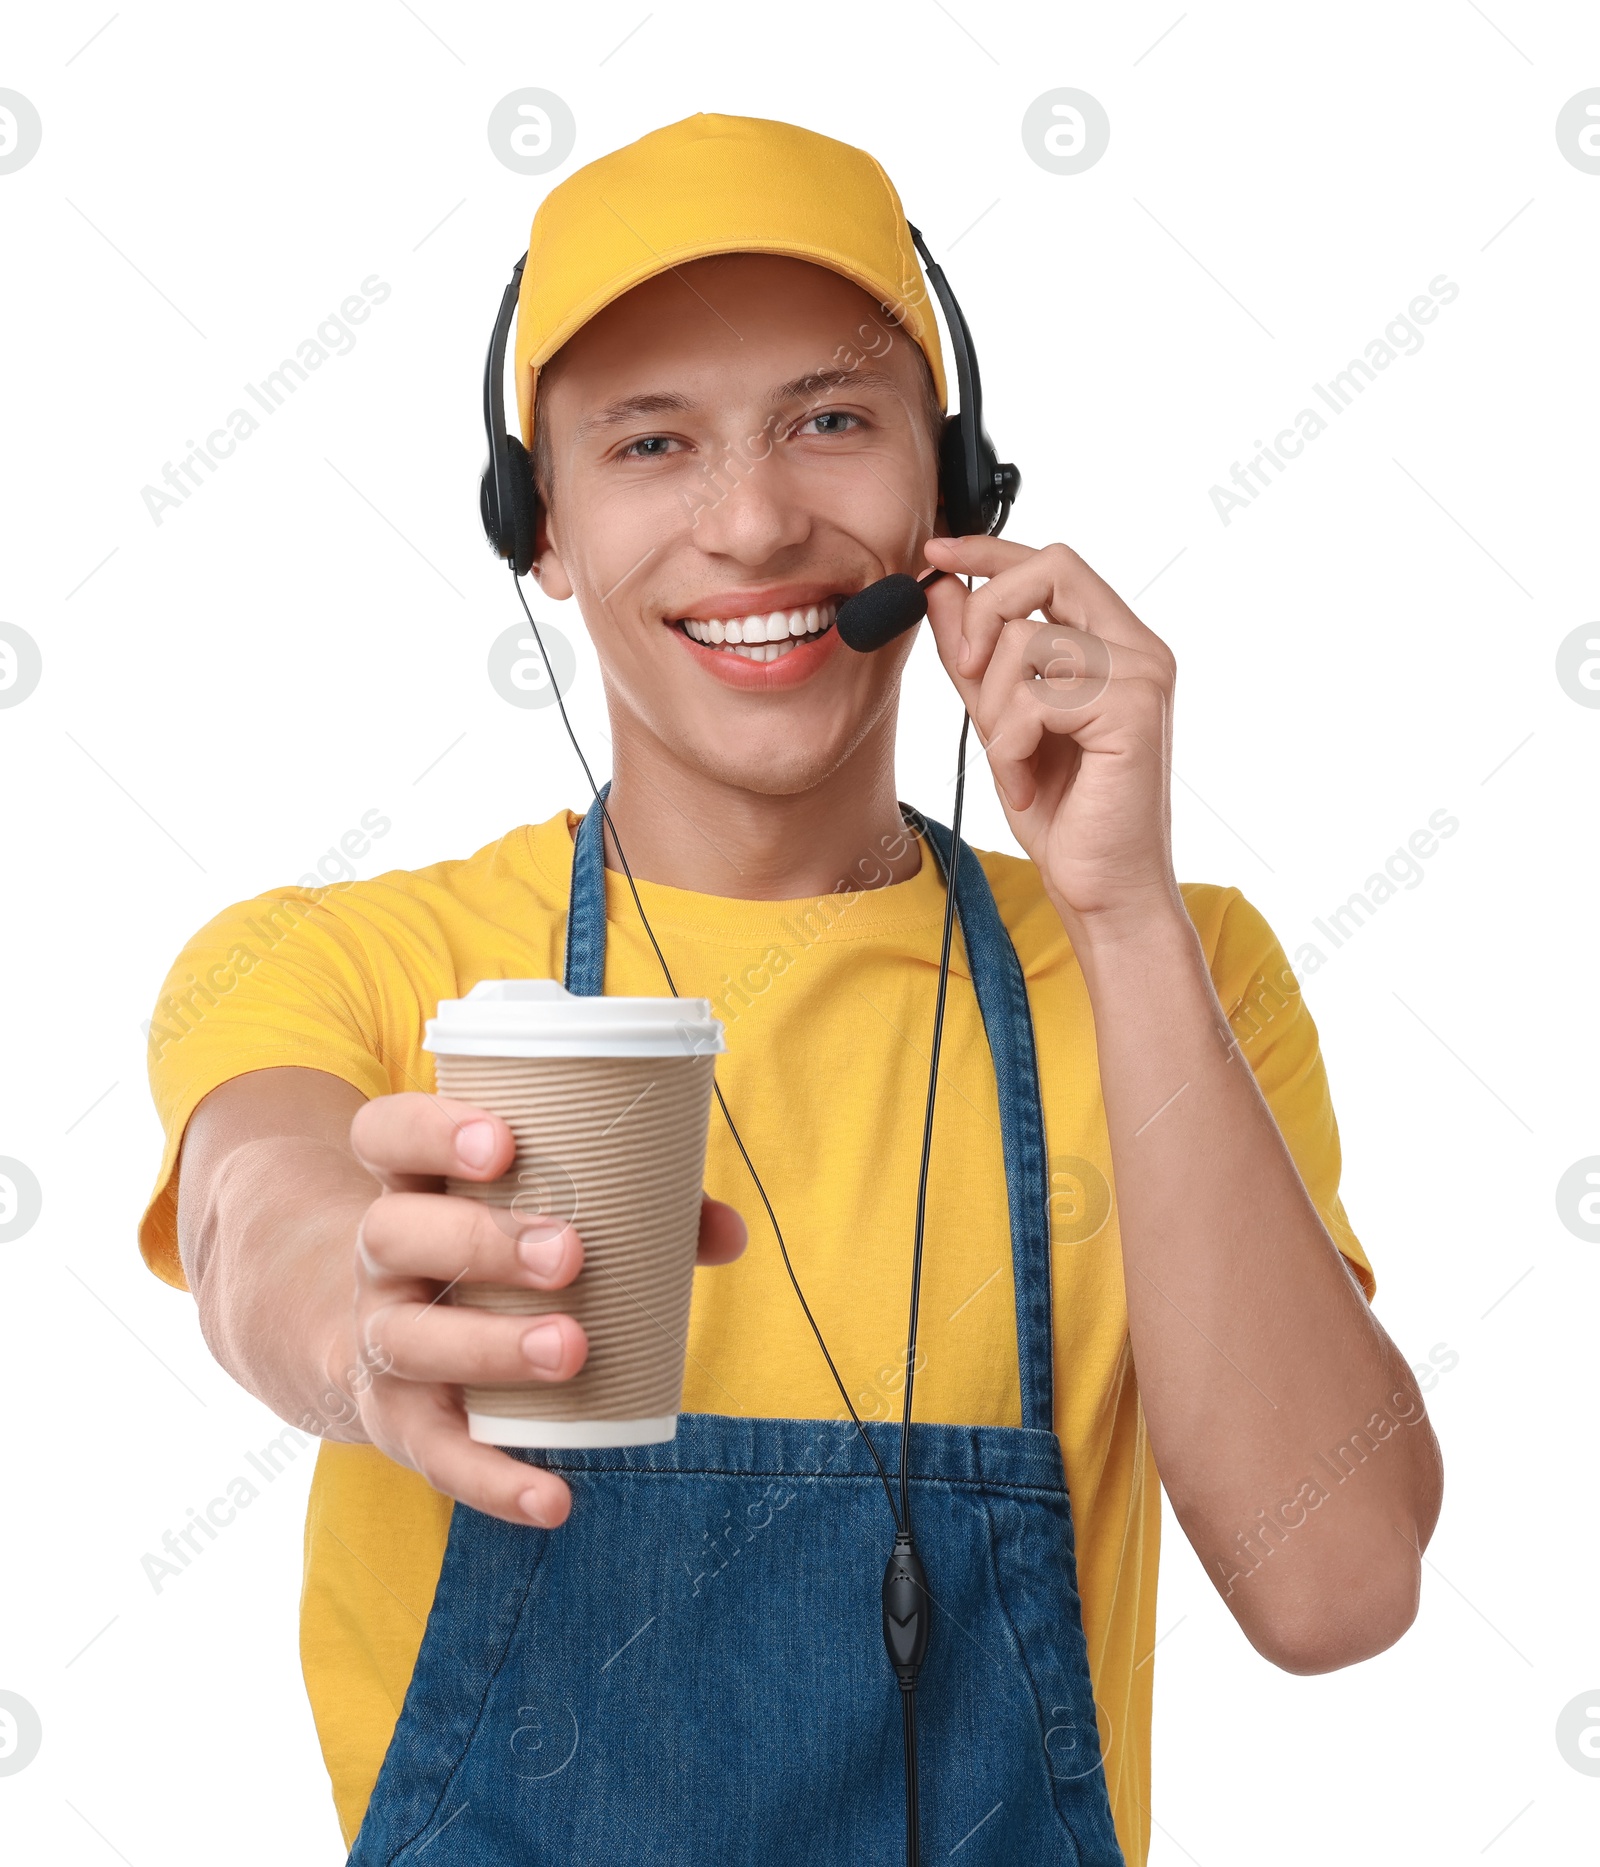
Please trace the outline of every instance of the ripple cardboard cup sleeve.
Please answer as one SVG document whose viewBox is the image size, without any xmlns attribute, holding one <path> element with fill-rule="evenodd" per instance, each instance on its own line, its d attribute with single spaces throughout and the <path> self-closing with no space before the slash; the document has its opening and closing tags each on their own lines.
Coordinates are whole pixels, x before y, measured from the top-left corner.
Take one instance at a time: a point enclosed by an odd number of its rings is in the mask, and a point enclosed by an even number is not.
<svg viewBox="0 0 1600 1867">
<path fill-rule="evenodd" d="M 584 1267 L 570 1286 L 551 1291 L 460 1281 L 448 1291 L 451 1303 L 522 1315 L 571 1314 L 587 1332 L 590 1354 L 572 1380 L 465 1387 L 470 1436 L 490 1444 L 549 1449 L 658 1443 L 673 1439 L 681 1403 L 715 1061 L 724 1048 L 723 1029 L 703 999 L 572 996 L 554 980 L 501 980 L 480 982 L 465 998 L 441 1001 L 423 1043 L 434 1056 L 437 1092 L 501 1116 L 515 1134 L 516 1154 L 508 1174 L 490 1184 L 449 1177 L 446 1192 L 556 1223 L 573 1222 L 584 1243 Z"/>
</svg>

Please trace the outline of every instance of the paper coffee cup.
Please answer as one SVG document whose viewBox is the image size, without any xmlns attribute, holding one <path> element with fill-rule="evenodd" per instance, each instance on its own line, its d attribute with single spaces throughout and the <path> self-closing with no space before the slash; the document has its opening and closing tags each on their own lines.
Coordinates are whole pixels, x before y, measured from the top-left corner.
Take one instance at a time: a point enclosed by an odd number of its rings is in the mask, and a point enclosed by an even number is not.
<svg viewBox="0 0 1600 1867">
<path fill-rule="evenodd" d="M 488 1183 L 449 1177 L 446 1191 L 545 1220 L 574 1223 L 584 1245 L 584 1266 L 573 1284 L 553 1292 L 461 1281 L 448 1291 L 451 1303 L 520 1315 L 571 1314 L 587 1332 L 590 1353 L 572 1380 L 465 1387 L 470 1435 L 491 1444 L 539 1448 L 596 1447 L 656 1443 L 673 1438 L 681 1402 L 715 1060 L 724 1047 L 723 1028 L 704 999 L 573 996 L 554 980 L 505 980 L 481 982 L 463 999 L 441 1001 L 423 1044 L 434 1055 L 437 1091 L 502 1117 L 516 1136 L 516 1156 L 506 1176 Z"/>
</svg>

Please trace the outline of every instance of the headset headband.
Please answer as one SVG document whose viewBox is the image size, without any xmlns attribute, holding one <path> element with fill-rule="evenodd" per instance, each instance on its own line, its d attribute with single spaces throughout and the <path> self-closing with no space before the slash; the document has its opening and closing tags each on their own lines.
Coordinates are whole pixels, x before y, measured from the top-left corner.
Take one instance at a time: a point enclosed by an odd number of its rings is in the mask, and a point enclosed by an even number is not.
<svg viewBox="0 0 1600 1867">
<path fill-rule="evenodd" d="M 1020 485 L 1020 471 L 1011 463 L 1000 463 L 983 425 L 981 382 L 975 348 L 967 321 L 943 271 L 929 251 L 918 228 L 908 221 L 907 227 L 943 313 L 955 363 L 960 407 L 955 428 L 946 427 L 946 442 L 959 435 L 960 486 L 967 491 L 966 510 L 975 523 L 949 524 L 953 535 L 979 531 L 997 533 L 1003 529 Z"/>
</svg>

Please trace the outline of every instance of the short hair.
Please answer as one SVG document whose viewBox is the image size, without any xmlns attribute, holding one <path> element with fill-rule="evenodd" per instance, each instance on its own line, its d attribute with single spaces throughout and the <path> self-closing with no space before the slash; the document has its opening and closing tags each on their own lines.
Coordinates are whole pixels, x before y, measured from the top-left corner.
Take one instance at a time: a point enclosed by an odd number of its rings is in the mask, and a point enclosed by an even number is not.
<svg viewBox="0 0 1600 1867">
<path fill-rule="evenodd" d="M 547 507 L 551 502 L 553 483 L 553 458 L 546 421 L 542 417 L 545 386 L 548 371 L 561 355 L 559 349 L 541 371 L 536 387 L 533 412 L 534 428 L 531 461 L 534 481 L 540 502 Z M 937 460 L 944 428 L 945 416 L 927 357 L 919 345 L 914 348 L 919 367 L 920 415 L 927 428 Z"/>
</svg>

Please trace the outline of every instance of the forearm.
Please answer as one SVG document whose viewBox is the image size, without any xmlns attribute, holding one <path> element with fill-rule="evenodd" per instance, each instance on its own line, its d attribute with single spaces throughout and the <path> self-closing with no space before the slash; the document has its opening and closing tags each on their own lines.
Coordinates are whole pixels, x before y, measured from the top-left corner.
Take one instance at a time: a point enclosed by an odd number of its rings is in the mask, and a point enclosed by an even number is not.
<svg viewBox="0 0 1600 1867">
<path fill-rule="evenodd" d="M 352 1378 L 360 1375 L 360 1350 L 354 1339 L 354 1244 L 358 1227 L 378 1188 L 344 1142 L 321 1134 L 275 1133 L 242 1140 L 228 1133 L 226 1120 L 202 1107 L 185 1142 L 179 1201 L 179 1247 L 207 1343 L 223 1368 L 281 1417 L 311 1432 L 338 1439 L 364 1437 L 351 1395 Z M 349 1112 L 340 1102 L 330 1126 L 347 1131 Z M 350 1090 L 351 1109 L 362 1100 Z"/>
<path fill-rule="evenodd" d="M 1157 1467 L 1185 1530 L 1249 1636 L 1281 1663 L 1309 1669 L 1374 1652 L 1397 1636 L 1411 1616 L 1420 1552 L 1438 1512 L 1439 1456 L 1409 1369 L 1376 1320 L 1318 1216 L 1217 1000 L 1193 924 L 1176 913 L 1109 938 L 1078 931 L 1079 953 L 1093 1004 L 1121 1232 L 1132 1348 Z M 1336 1454 L 1359 1430 L 1375 1449 L 1346 1461 Z"/>
</svg>

